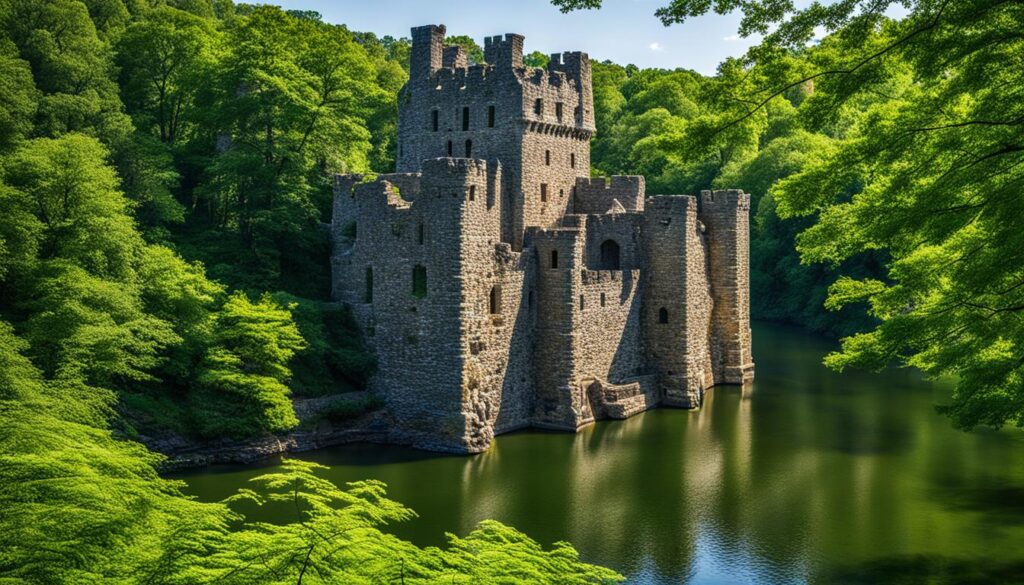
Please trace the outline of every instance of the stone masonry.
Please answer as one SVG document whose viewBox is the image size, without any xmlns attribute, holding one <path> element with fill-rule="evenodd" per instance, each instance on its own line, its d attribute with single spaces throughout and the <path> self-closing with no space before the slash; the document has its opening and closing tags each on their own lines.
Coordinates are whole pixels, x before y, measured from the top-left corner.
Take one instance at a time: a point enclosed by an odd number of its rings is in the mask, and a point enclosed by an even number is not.
<svg viewBox="0 0 1024 585">
<path fill-rule="evenodd" d="M 574 431 L 598 419 L 627 417 L 655 406 L 699 407 L 705 390 L 717 384 L 744 384 L 753 378 L 749 316 L 749 195 L 737 190 L 702 192 L 699 198 L 682 195 L 646 196 L 643 176 L 590 178 L 590 140 L 595 132 L 590 61 L 584 52 L 554 54 L 547 69 L 523 67 L 523 36 L 510 34 L 485 39 L 485 64 L 469 66 L 463 48 L 444 46 L 445 26 L 414 27 L 410 79 L 399 98 L 398 172 L 367 181 L 359 176 L 337 176 L 332 226 L 334 296 L 352 308 L 380 365 L 370 387 L 385 399 L 397 439 L 425 449 L 473 453 L 487 449 L 495 435 L 529 426 Z"/>
</svg>

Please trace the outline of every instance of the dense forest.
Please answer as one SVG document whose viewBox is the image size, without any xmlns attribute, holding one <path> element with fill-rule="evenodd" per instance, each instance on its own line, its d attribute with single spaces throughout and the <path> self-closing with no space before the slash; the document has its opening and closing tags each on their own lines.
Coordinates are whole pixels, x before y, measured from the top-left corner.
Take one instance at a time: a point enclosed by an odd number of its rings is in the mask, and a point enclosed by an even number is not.
<svg viewBox="0 0 1024 585">
<path fill-rule="evenodd" d="M 315 465 L 295 462 L 235 498 L 296 507 L 294 524 L 270 525 L 245 520 L 231 505 L 195 503 L 156 473 L 161 459 L 132 440 L 157 430 L 198 438 L 251 436 L 285 431 L 299 424 L 290 399 L 360 389 L 375 366 L 350 315 L 329 301 L 328 231 L 333 173 L 392 171 L 398 90 L 407 78 L 409 42 L 322 23 L 318 14 L 215 0 L 0 0 L 0 519 L 0 578 L 36 582 L 368 582 L 382 579 L 492 581 L 503 577 L 566 583 L 615 581 L 616 574 L 581 562 L 564 542 L 547 551 L 512 529 L 490 522 L 443 550 L 415 548 L 381 529 L 414 513 L 385 497 L 384 486 L 371 480 L 341 488 L 317 478 Z M 740 187 L 753 194 L 752 295 L 754 317 L 786 322 L 845 339 L 827 365 L 876 369 L 899 363 L 960 380 L 947 412 L 958 426 L 1024 424 L 1024 236 L 1018 199 L 1024 182 L 1024 6 L 999 0 L 903 2 L 908 13 L 897 21 L 884 15 L 892 2 L 848 1 L 794 11 L 786 0 L 667 0 L 657 16 L 670 25 L 710 11 L 743 10 L 740 33 L 765 36 L 747 56 L 723 62 L 715 76 L 595 62 L 594 89 L 598 133 L 593 145 L 594 174 L 644 174 L 651 193 L 691 193 L 714 187 Z M 451 37 L 478 63 L 484 54 L 470 37 Z M 562 9 L 597 8 L 600 0 L 554 0 Z M 532 52 L 526 63 L 543 67 L 546 57 Z"/>
</svg>

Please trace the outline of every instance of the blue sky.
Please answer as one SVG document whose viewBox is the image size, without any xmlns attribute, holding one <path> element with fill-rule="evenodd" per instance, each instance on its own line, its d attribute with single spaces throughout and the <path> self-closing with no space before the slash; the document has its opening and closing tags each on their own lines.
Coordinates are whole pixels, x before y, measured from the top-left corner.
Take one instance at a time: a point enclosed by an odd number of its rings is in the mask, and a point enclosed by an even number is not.
<svg viewBox="0 0 1024 585">
<path fill-rule="evenodd" d="M 351 30 L 370 31 L 379 35 L 408 36 L 410 27 L 426 24 L 445 24 L 450 35 L 468 34 L 482 44 L 483 37 L 511 32 L 526 35 L 526 52 L 538 50 L 544 53 L 581 49 L 597 60 L 610 59 L 621 64 L 633 63 L 641 67 L 688 68 L 710 75 L 724 58 L 743 54 L 754 41 L 736 36 L 739 15 L 707 15 L 680 25 L 665 27 L 652 14 L 665 0 L 605 0 L 605 8 L 595 11 L 581 11 L 563 15 L 546 0 L 372 0 L 257 0 L 291 9 L 315 10 L 321 13 L 326 22 L 346 24 Z"/>
</svg>

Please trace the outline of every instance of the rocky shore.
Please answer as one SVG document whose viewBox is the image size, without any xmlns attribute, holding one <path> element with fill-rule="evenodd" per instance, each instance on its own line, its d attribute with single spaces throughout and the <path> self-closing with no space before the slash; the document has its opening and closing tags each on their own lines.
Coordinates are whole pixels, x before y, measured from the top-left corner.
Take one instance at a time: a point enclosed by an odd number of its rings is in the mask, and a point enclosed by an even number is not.
<svg viewBox="0 0 1024 585">
<path fill-rule="evenodd" d="M 338 404 L 338 395 L 319 398 L 297 399 L 293 403 L 300 423 L 294 430 L 284 434 L 240 439 L 222 439 L 203 441 L 176 433 L 154 433 L 141 435 L 137 438 L 151 450 L 165 455 L 168 459 L 162 467 L 166 471 L 177 470 L 214 464 L 249 464 L 281 454 L 309 451 L 342 444 L 361 442 L 389 443 L 391 425 L 385 410 L 376 410 L 350 419 L 334 420 L 324 416 L 325 410 Z M 366 392 L 345 394 L 343 400 L 356 404 L 367 399 Z"/>
</svg>

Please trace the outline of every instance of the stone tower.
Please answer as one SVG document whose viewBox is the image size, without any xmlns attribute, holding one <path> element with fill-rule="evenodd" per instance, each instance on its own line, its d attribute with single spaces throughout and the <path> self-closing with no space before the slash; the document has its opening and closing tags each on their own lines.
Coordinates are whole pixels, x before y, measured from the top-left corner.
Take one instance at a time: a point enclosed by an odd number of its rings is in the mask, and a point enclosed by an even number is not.
<svg viewBox="0 0 1024 585">
<path fill-rule="evenodd" d="M 393 440 L 435 450 L 477 452 L 487 448 L 494 435 L 527 426 L 574 430 L 601 418 L 623 418 L 658 405 L 696 408 L 711 385 L 747 383 L 753 376 L 749 319 L 749 196 L 739 191 L 646 197 L 644 177 L 590 178 L 590 140 L 595 132 L 590 63 L 586 53 L 554 54 L 547 69 L 523 67 L 523 36 L 510 34 L 485 39 L 485 63 L 469 65 L 464 49 L 444 45 L 445 27 L 434 25 L 414 28 L 410 78 L 399 99 L 398 172 L 367 183 L 357 176 L 338 176 L 332 224 L 334 296 L 351 307 L 380 363 L 370 386 L 386 400 Z"/>
<path fill-rule="evenodd" d="M 444 47 L 445 26 L 432 25 L 414 28 L 409 81 L 400 98 L 397 171 L 416 172 L 424 159 L 439 157 L 460 157 L 502 162 L 504 174 L 503 239 L 521 250 L 525 227 L 554 225 L 569 209 L 576 176 L 590 176 L 590 139 L 595 131 L 590 62 L 586 53 L 553 54 L 547 69 L 523 68 L 523 36 L 511 34 L 485 38 L 485 64 L 469 66 L 462 47 Z"/>
</svg>

